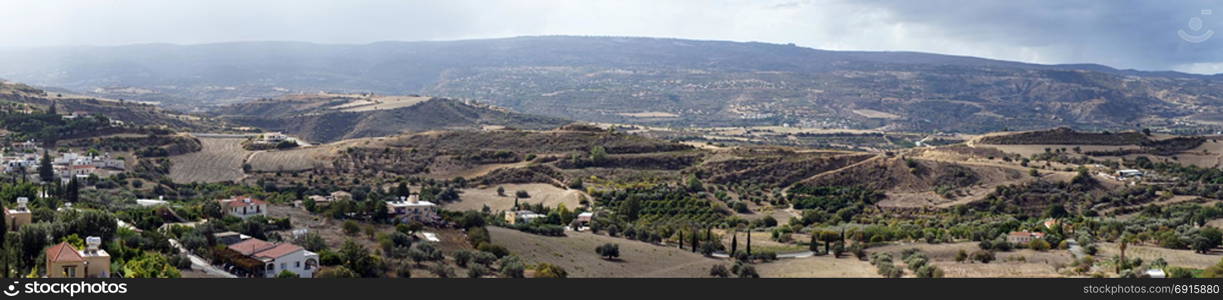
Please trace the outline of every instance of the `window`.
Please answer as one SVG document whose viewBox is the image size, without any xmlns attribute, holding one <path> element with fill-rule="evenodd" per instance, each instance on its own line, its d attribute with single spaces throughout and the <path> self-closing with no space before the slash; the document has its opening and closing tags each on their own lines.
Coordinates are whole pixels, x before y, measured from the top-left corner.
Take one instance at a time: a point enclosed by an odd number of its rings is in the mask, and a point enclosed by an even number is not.
<svg viewBox="0 0 1223 300">
<path fill-rule="evenodd" d="M 64 271 L 64 275 L 67 277 L 76 277 L 76 268 L 73 266 L 67 266 L 63 267 Z"/>
<path fill-rule="evenodd" d="M 295 261 L 294 263 L 294 267 L 296 268 L 300 268 L 301 266 L 301 262 L 299 261 Z"/>
<path fill-rule="evenodd" d="M 281 263 L 280 265 L 281 269 L 287 269 L 287 264 L 285 263 Z"/>
</svg>

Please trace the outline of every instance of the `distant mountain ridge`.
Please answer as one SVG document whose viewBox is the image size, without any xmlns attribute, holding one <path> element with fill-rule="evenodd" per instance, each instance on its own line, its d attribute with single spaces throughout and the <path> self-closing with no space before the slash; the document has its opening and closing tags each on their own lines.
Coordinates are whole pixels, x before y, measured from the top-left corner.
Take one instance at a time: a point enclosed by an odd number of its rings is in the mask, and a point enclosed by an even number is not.
<svg viewBox="0 0 1223 300">
<path fill-rule="evenodd" d="M 495 107 L 449 99 L 429 97 L 361 97 L 328 95 L 318 96 L 297 96 L 262 100 L 220 107 L 214 113 L 216 117 L 236 125 L 250 126 L 272 131 L 279 131 L 304 138 L 313 143 L 323 143 L 354 138 L 390 136 L 406 132 L 451 129 L 478 129 L 484 126 L 499 126 L 524 129 L 552 129 L 571 122 L 563 119 L 517 113 Z"/>
<path fill-rule="evenodd" d="M 1211 126 L 1223 112 L 1223 82 L 1220 76 L 1126 70 L 1091 64 L 1046 65 L 914 52 L 829 51 L 780 44 L 617 37 L 542 36 L 499 39 L 430 42 L 383 42 L 361 45 L 329 45 L 293 42 L 247 42 L 179 46 L 156 44 L 109 47 L 68 47 L 28 50 L 0 50 L 0 76 L 40 85 L 58 86 L 118 98 L 158 101 L 171 108 L 188 109 L 302 92 L 372 92 L 380 94 L 424 94 L 478 100 L 519 111 L 589 121 L 684 126 L 790 125 L 825 128 L 876 128 L 888 130 L 977 132 L 1068 126 L 1085 129 L 1107 128 L 1164 127 L 1170 130 Z"/>
</svg>

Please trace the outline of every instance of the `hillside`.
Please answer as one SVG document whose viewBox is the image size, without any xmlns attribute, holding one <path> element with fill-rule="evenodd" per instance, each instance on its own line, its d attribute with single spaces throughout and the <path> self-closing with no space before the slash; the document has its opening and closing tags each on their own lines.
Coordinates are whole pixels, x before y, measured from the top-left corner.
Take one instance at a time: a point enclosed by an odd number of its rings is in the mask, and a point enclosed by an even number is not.
<svg viewBox="0 0 1223 300">
<path fill-rule="evenodd" d="M 70 47 L 0 51 L 1 76 L 43 85 L 60 86 L 106 97 L 159 101 L 171 108 L 191 109 L 203 105 L 235 103 L 291 93 L 340 92 L 391 94 L 413 93 L 480 100 L 518 111 L 587 121 L 690 126 L 743 126 L 791 124 L 804 127 L 977 132 L 1069 126 L 1086 129 L 1134 129 L 1135 125 L 1168 129 L 1209 130 L 1223 113 L 1223 83 L 1214 77 L 1165 72 L 1118 70 L 1098 65 L 1039 65 L 967 57 L 907 52 L 829 51 L 778 44 L 643 38 L 547 36 L 436 42 L 385 42 L 362 45 L 328 45 L 287 42 L 250 42 L 182 46 L 155 44 L 108 47 Z"/>
<path fill-rule="evenodd" d="M 224 106 L 213 112 L 217 117 L 237 125 L 257 127 L 265 130 L 282 132 L 303 138 L 309 141 L 325 143 L 345 139 L 394 135 L 409 131 L 422 131 L 444 129 L 477 129 L 483 126 L 499 126 L 529 129 L 553 128 L 569 122 L 562 119 L 516 113 L 496 107 L 441 98 L 419 97 L 400 97 L 333 95 L 303 96 L 299 95 Z"/>
<path fill-rule="evenodd" d="M 0 100 L 21 104 L 44 110 L 54 104 L 59 114 L 98 114 L 103 115 L 112 120 L 120 121 L 127 124 L 141 126 L 162 126 L 175 129 L 196 130 L 207 130 L 219 128 L 219 124 L 208 122 L 196 116 L 188 115 L 166 110 L 155 104 L 78 95 L 62 91 L 55 91 L 30 86 L 26 84 L 0 80 Z"/>
</svg>

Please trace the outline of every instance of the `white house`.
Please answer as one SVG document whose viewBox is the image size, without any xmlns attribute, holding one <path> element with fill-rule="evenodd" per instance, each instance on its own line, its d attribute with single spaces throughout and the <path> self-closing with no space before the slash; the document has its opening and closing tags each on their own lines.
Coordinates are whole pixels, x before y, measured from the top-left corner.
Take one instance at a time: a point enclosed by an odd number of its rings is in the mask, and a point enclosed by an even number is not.
<svg viewBox="0 0 1223 300">
<path fill-rule="evenodd" d="M 437 205 L 429 201 L 425 201 L 419 200 L 419 195 L 413 194 L 408 197 L 401 197 L 397 200 L 386 203 L 388 213 L 402 219 L 404 221 L 416 221 L 424 223 L 430 223 L 440 220 L 437 211 Z"/>
<path fill-rule="evenodd" d="M 533 220 L 546 217 L 546 215 L 536 213 L 532 211 L 526 210 L 521 210 L 515 211 L 511 210 L 505 212 L 505 221 L 510 224 L 517 224 L 518 222 L 529 223 Z"/>
<path fill-rule="evenodd" d="M 317 253 L 308 251 L 301 247 L 290 243 L 274 243 L 252 238 L 228 246 L 228 248 L 248 257 L 259 261 L 264 264 L 263 276 L 270 278 L 275 277 L 283 271 L 289 271 L 301 278 L 312 278 L 319 265 L 319 257 Z"/>
<path fill-rule="evenodd" d="M 1114 175 L 1119 179 L 1132 178 L 1140 178 L 1144 176 L 1144 174 L 1142 171 L 1134 169 L 1125 169 L 1121 170 L 1117 170 Z"/>
<path fill-rule="evenodd" d="M 260 216 L 265 215 L 267 207 L 267 203 L 261 200 L 252 198 L 248 196 L 236 196 L 231 198 L 218 200 L 227 214 L 244 219 L 254 216 Z"/>
<path fill-rule="evenodd" d="M 1026 244 L 1036 239 L 1043 239 L 1045 235 L 1041 232 L 1018 231 L 1012 232 L 1007 236 L 1007 241 L 1012 244 Z"/>
</svg>

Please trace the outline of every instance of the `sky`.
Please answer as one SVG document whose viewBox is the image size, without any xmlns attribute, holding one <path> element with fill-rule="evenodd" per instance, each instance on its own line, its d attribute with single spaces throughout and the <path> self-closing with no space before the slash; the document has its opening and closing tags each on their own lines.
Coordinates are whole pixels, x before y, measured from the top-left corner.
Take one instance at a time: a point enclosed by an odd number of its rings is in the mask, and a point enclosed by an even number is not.
<svg viewBox="0 0 1223 300">
<path fill-rule="evenodd" d="M 540 35 L 634 36 L 784 43 L 829 50 L 918 51 L 1040 63 L 1096 63 L 1124 69 L 1167 70 L 1206 74 L 1223 73 L 1223 1 L 1197 0 L 1173 1 L 1102 0 L 1096 1 L 1052 0 L 967 1 L 949 0 L 691 0 L 687 1 L 651 0 L 472 0 L 400 1 L 351 0 L 0 0 L 0 47 L 103 46 L 145 43 L 195 44 L 240 41 L 296 41 L 349 44 L 388 41 L 449 40 Z"/>
</svg>

